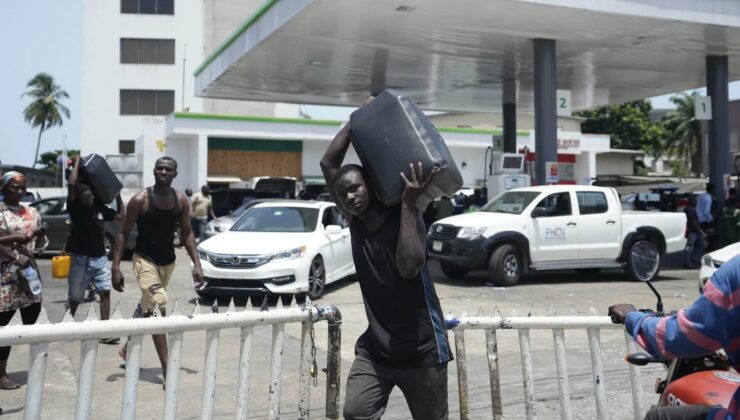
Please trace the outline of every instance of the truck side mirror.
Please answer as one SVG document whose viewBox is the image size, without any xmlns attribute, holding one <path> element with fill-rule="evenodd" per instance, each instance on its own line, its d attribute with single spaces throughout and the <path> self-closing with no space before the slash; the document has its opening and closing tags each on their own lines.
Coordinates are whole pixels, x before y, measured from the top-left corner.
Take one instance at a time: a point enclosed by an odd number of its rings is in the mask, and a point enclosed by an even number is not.
<svg viewBox="0 0 740 420">
<path fill-rule="evenodd" d="M 532 210 L 531 215 L 531 217 L 534 218 L 544 217 L 548 215 L 549 214 L 546 208 L 540 207 L 536 207 Z"/>
</svg>

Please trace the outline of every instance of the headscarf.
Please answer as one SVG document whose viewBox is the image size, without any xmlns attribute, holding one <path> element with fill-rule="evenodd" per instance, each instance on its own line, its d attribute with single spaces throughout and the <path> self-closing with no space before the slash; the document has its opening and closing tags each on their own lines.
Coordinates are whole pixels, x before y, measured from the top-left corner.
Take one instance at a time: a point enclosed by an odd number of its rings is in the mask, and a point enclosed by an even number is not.
<svg viewBox="0 0 740 420">
<path fill-rule="evenodd" d="M 11 181 L 16 180 L 21 181 L 25 181 L 26 179 L 25 175 L 20 172 L 16 171 L 9 171 L 4 173 L 0 179 L 0 189 L 4 189 Z"/>
</svg>

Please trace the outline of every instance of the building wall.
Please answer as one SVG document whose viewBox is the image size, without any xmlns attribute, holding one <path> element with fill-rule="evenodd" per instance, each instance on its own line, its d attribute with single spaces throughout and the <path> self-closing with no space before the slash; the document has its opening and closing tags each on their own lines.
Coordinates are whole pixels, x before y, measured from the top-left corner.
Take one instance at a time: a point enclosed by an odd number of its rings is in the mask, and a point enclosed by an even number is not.
<svg viewBox="0 0 740 420">
<path fill-rule="evenodd" d="M 596 160 L 596 175 L 634 175 L 634 164 L 635 156 L 601 156 L 597 155 Z"/>
<path fill-rule="evenodd" d="M 203 3 L 198 1 L 176 1 L 174 15 L 121 14 L 119 0 L 83 0 L 82 66 L 81 133 L 81 149 L 83 154 L 94 152 L 103 155 L 118 154 L 118 141 L 122 139 L 136 140 L 142 133 L 144 116 L 119 115 L 119 89 L 151 89 L 175 91 L 175 109 L 180 110 L 184 106 L 192 111 L 202 112 L 202 99 L 194 97 L 193 88 L 194 84 L 193 69 L 203 61 Z M 152 38 L 175 39 L 175 64 L 120 64 L 120 38 Z M 183 73 L 185 88 L 183 92 Z"/>
</svg>

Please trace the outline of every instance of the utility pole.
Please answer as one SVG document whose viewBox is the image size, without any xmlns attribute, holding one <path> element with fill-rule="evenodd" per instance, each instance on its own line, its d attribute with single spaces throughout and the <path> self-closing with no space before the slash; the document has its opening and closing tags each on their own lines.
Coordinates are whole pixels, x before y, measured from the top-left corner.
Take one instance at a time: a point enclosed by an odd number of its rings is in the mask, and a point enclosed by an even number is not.
<svg viewBox="0 0 740 420">
<path fill-rule="evenodd" d="M 185 111 L 185 88 L 186 66 L 186 51 L 187 45 L 185 42 L 184 46 L 183 53 L 182 78 L 182 82 L 181 101 L 182 105 L 181 106 L 181 111 Z"/>
<path fill-rule="evenodd" d="M 66 139 L 67 137 L 66 132 L 62 137 L 63 148 L 62 151 L 62 164 L 60 165 L 61 169 L 62 187 L 65 192 L 67 188 L 65 174 L 67 159 Z"/>
</svg>

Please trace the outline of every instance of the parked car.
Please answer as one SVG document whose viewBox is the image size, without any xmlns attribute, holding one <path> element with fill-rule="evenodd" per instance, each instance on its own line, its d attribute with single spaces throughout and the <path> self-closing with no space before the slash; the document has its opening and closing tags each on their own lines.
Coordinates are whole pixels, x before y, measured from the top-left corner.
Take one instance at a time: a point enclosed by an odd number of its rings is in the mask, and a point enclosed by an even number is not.
<svg viewBox="0 0 740 420">
<path fill-rule="evenodd" d="M 236 220 L 250 208 L 255 205 L 265 202 L 287 201 L 286 200 L 276 199 L 253 199 L 239 206 L 236 210 L 230 211 L 228 215 L 222 216 L 217 219 L 211 220 L 206 224 L 206 237 L 209 238 L 223 232 L 227 231 L 232 227 Z"/>
<path fill-rule="evenodd" d="M 701 266 L 699 272 L 699 290 L 702 291 L 705 282 L 709 280 L 716 270 L 720 268 L 723 264 L 732 258 L 740 254 L 740 242 L 736 242 L 714 251 L 703 256 Z"/>
<path fill-rule="evenodd" d="M 39 213 L 43 222 L 46 226 L 46 235 L 49 240 L 49 244 L 45 251 L 49 253 L 58 253 L 63 250 L 71 230 L 71 221 L 66 206 L 66 197 L 60 196 L 58 197 L 46 198 L 35 201 L 29 205 L 35 208 Z M 122 223 L 121 219 L 104 223 L 105 237 L 105 245 L 106 253 L 110 258 L 116 236 Z M 133 250 L 137 234 L 135 226 L 128 238 L 128 249 Z M 112 207 L 115 207 L 115 203 L 112 203 Z"/>
<path fill-rule="evenodd" d="M 322 201 L 329 202 L 333 202 L 333 200 L 330 193 L 326 192 L 324 193 L 322 193 L 317 196 L 316 201 Z"/>
<path fill-rule="evenodd" d="M 205 287 L 195 291 L 202 296 L 261 295 L 307 293 L 313 300 L 323 294 L 325 285 L 356 273 L 351 252 L 351 238 L 344 217 L 333 203 L 290 200 L 281 202 L 264 202 L 253 206 L 240 216 L 230 230 L 206 240 L 198 245 L 198 253 L 205 277 Z"/>
<path fill-rule="evenodd" d="M 491 283 L 501 286 L 511 286 L 518 283 L 522 275 L 531 270 L 575 269 L 584 274 L 596 274 L 601 268 L 623 267 L 631 278 L 657 278 L 665 254 L 683 250 L 686 242 L 685 235 L 686 218 L 684 213 L 623 212 L 615 189 L 601 187 L 557 185 L 521 188 L 503 193 L 488 203 L 478 212 L 448 217 L 431 225 L 427 236 L 428 258 L 440 261 L 443 272 L 449 277 L 462 277 L 471 269 L 488 268 Z"/>
</svg>

